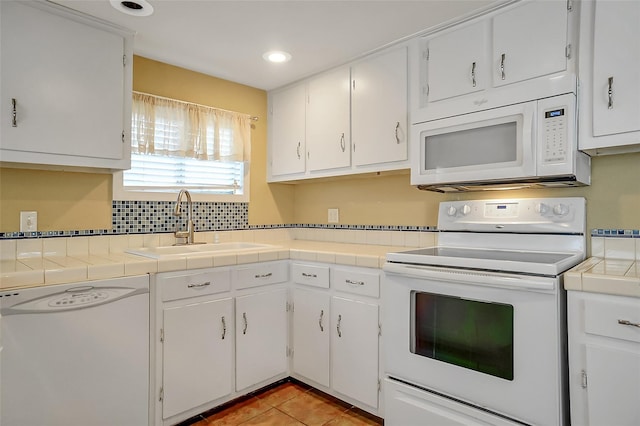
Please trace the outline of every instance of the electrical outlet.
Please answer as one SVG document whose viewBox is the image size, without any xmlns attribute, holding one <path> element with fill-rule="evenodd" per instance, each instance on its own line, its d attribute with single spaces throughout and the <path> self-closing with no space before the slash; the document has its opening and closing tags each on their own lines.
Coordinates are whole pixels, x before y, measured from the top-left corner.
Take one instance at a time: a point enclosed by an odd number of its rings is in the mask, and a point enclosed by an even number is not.
<svg viewBox="0 0 640 426">
<path fill-rule="evenodd" d="M 329 209 L 328 210 L 328 223 L 338 223 L 339 221 L 339 209 L 335 208 L 331 208 Z"/>
<path fill-rule="evenodd" d="M 20 211 L 20 232 L 33 232 L 37 231 L 37 211 Z"/>
</svg>

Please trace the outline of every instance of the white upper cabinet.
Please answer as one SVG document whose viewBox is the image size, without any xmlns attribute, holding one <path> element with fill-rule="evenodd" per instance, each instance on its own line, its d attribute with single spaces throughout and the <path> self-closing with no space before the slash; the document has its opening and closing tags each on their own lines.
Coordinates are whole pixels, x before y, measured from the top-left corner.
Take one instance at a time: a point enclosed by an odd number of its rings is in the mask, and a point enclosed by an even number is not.
<svg viewBox="0 0 640 426">
<path fill-rule="evenodd" d="M 270 161 L 271 175 L 280 176 L 305 172 L 305 124 L 306 90 L 305 85 L 298 85 L 284 90 L 272 93 L 269 98 L 270 104 L 269 110 L 271 115 L 270 138 L 271 156 Z"/>
<path fill-rule="evenodd" d="M 353 165 L 359 166 L 408 160 L 407 133 L 407 47 L 396 48 L 353 65 L 351 73 L 352 85 L 352 125 Z"/>
<path fill-rule="evenodd" d="M 567 67 L 566 49 L 567 45 L 567 3 L 563 1 L 556 1 L 539 0 L 530 2 L 498 14 L 493 19 L 493 44 L 492 52 L 493 86 L 499 86 L 519 82 L 537 77 L 564 71 Z"/>
<path fill-rule="evenodd" d="M 308 97 L 306 135 L 307 145 L 307 166 L 310 171 L 324 170 L 351 166 L 350 121 L 350 68 L 342 68 L 311 79 L 308 83 Z"/>
<path fill-rule="evenodd" d="M 483 90 L 487 87 L 489 80 L 489 67 L 486 53 L 488 48 L 489 26 L 487 21 L 482 21 L 474 24 L 455 29 L 432 39 L 428 44 L 428 51 L 424 54 L 426 62 L 428 79 L 428 97 L 430 102 L 436 101 Z"/>
<path fill-rule="evenodd" d="M 75 14 L 69 14 L 63 9 L 47 3 L 3 1 L 1 5 L 1 42 L 2 58 L 0 84 L 0 117 L 2 124 L 0 132 L 0 160 L 4 163 L 22 163 L 35 164 L 45 168 L 52 166 L 74 166 L 114 170 L 129 168 L 130 136 L 131 73 L 132 69 L 131 36 L 106 24 Z"/>
<path fill-rule="evenodd" d="M 579 148 L 593 155 L 624 152 L 640 151 L 640 58 L 640 51 L 636 42 L 640 39 L 640 1 L 609 1 L 597 0 L 583 2 L 581 11 L 579 72 L 582 90 L 580 98 L 580 127 Z"/>
</svg>

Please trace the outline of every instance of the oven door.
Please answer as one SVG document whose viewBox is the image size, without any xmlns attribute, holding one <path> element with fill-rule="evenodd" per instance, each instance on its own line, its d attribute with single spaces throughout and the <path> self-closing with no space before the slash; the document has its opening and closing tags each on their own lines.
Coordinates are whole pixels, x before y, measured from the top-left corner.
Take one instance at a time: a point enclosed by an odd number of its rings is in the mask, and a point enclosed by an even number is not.
<svg viewBox="0 0 640 426">
<path fill-rule="evenodd" d="M 525 276 L 386 263 L 386 280 L 382 290 L 385 370 L 388 376 L 528 424 L 558 425 L 565 423 L 563 366 L 565 357 L 563 326 L 565 316 L 561 301 L 560 279 L 556 278 Z"/>
</svg>

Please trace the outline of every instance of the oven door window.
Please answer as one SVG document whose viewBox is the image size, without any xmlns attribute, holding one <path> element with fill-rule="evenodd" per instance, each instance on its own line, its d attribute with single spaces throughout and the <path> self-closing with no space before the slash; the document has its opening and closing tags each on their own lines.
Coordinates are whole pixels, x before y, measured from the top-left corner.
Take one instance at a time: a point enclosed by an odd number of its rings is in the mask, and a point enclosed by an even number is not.
<svg viewBox="0 0 640 426">
<path fill-rule="evenodd" d="M 444 295 L 413 291 L 411 295 L 412 303 L 412 332 L 411 353 L 477 371 L 508 380 L 513 380 L 513 305 L 477 301 Z"/>
</svg>

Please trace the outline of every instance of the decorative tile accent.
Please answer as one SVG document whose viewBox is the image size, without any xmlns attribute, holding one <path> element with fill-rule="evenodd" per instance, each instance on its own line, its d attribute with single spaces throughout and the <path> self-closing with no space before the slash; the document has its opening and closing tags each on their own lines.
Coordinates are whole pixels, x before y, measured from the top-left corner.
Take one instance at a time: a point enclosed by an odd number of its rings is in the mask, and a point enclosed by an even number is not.
<svg viewBox="0 0 640 426">
<path fill-rule="evenodd" d="M 626 238 L 640 238 L 640 230 L 616 229 L 591 229 L 591 237 L 603 237 Z"/>
</svg>

